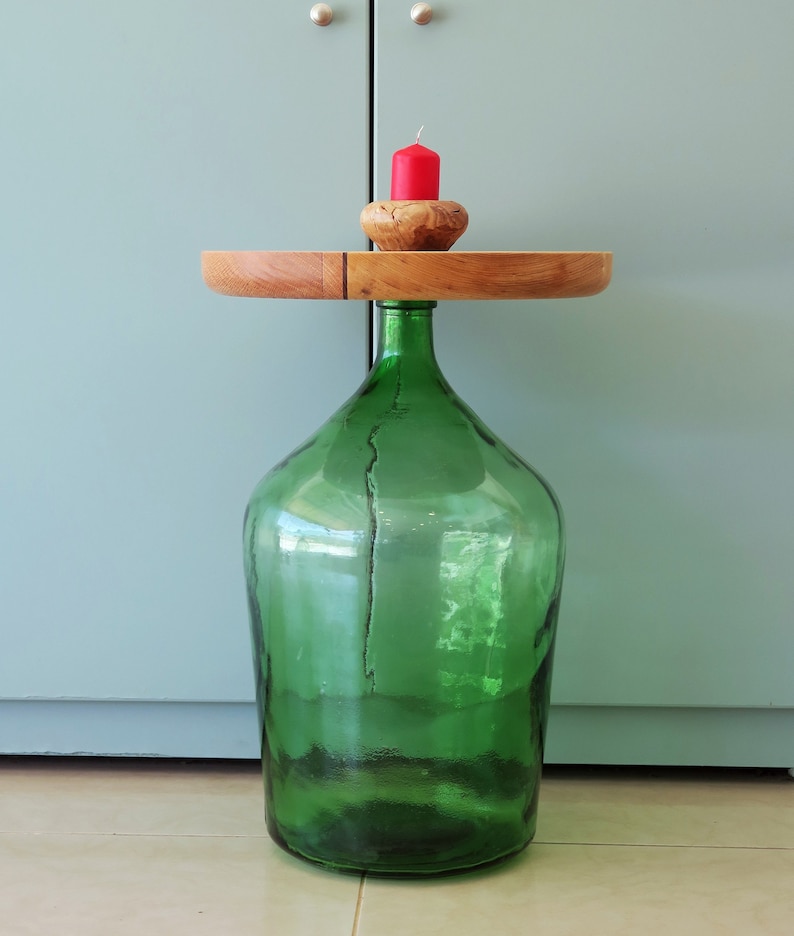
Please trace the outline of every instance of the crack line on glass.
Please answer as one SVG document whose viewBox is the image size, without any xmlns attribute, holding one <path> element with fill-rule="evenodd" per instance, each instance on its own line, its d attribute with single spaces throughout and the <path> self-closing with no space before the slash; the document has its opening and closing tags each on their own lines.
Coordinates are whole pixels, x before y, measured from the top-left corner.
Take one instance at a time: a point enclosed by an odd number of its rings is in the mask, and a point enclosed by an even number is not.
<svg viewBox="0 0 794 936">
<path fill-rule="evenodd" d="M 375 549 L 380 531 L 380 523 L 378 513 L 378 488 L 374 475 L 374 471 L 380 455 L 377 443 L 377 438 L 385 422 L 397 411 L 401 388 L 401 380 L 398 368 L 395 374 L 395 387 L 394 394 L 390 407 L 374 425 L 367 439 L 372 455 L 365 469 L 365 481 L 367 496 L 367 507 L 369 519 L 369 544 L 367 602 L 365 622 L 363 659 L 365 677 L 371 684 L 371 692 L 375 693 L 375 670 L 369 659 L 375 592 L 375 574 L 376 568 Z"/>
</svg>

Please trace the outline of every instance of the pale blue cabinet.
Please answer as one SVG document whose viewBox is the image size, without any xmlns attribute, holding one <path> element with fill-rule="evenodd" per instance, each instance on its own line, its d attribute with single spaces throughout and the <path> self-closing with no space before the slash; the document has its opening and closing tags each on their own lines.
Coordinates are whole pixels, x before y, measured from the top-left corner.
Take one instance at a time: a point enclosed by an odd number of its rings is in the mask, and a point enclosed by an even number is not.
<svg viewBox="0 0 794 936">
<path fill-rule="evenodd" d="M 794 79 L 794 6 L 781 0 L 642 3 L 627 1 L 484 4 L 460 0 L 441 5 L 431 26 L 413 31 L 398 2 L 380 2 L 376 84 L 380 117 L 376 138 L 376 190 L 385 194 L 389 155 L 422 122 L 425 141 L 443 154 L 442 196 L 465 204 L 471 221 L 458 249 L 613 249 L 614 282 L 604 294 L 587 300 L 505 304 L 456 304 L 437 312 L 437 352 L 452 384 L 488 424 L 552 480 L 566 511 L 569 545 L 552 699 L 548 754 L 551 761 L 760 765 L 794 765 L 794 421 L 794 181 L 794 122 L 787 118 Z"/>
<path fill-rule="evenodd" d="M 368 199 L 368 18 L 362 3 L 350 9 L 335 30 L 320 30 L 309 21 L 308 6 L 231 0 L 222 3 L 146 0 L 120 5 L 81 0 L 42 0 L 5 8 L 0 36 L 2 339 L 0 343 L 0 570 L 0 750 L 245 756 L 255 754 L 252 681 L 241 558 L 242 513 L 249 494 L 263 472 L 303 440 L 364 377 L 366 305 L 226 300 L 209 292 L 200 278 L 202 248 L 364 248 L 357 212 Z"/>
<path fill-rule="evenodd" d="M 331 27 L 312 26 L 308 4 L 145 2 L 125 11 L 82 0 L 7 13 L 0 41 L 0 95 L 5 116 L 2 178 L 4 289 L 0 411 L 4 432 L 0 599 L 0 749 L 255 757 L 254 713 L 239 551 L 241 507 L 262 471 L 304 438 L 355 388 L 364 371 L 367 311 L 357 304 L 277 303 L 223 299 L 206 291 L 197 272 L 201 248 L 351 248 L 364 245 L 356 219 L 371 190 L 387 197 L 389 156 L 425 125 L 423 141 L 442 154 L 442 196 L 463 202 L 472 221 L 458 249 L 613 249 L 614 283 L 598 298 L 566 302 L 442 305 L 437 314 L 437 351 L 450 382 L 500 435 L 551 479 L 565 506 L 570 543 L 547 753 L 554 762 L 794 765 L 793 527 L 794 419 L 791 121 L 785 119 L 794 66 L 790 51 L 794 8 L 782 2 L 600 3 L 437 2 L 429 26 L 411 23 L 409 0 L 338 1 Z"/>
</svg>

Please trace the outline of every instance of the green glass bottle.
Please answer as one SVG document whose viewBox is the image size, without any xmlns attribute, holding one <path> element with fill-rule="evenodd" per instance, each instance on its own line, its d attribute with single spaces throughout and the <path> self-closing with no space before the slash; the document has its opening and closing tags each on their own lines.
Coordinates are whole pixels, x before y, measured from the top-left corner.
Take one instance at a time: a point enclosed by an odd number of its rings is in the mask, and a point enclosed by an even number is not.
<svg viewBox="0 0 794 936">
<path fill-rule="evenodd" d="M 289 852 L 335 869 L 394 875 L 425 875 L 473 868 L 505 858 L 526 846 L 534 834 L 564 550 L 560 505 L 546 482 L 486 429 L 441 376 L 432 346 L 432 302 L 380 301 L 379 355 L 362 387 L 317 433 L 274 468 L 255 489 L 245 517 L 244 549 L 260 718 L 267 824 L 272 838 Z"/>
</svg>

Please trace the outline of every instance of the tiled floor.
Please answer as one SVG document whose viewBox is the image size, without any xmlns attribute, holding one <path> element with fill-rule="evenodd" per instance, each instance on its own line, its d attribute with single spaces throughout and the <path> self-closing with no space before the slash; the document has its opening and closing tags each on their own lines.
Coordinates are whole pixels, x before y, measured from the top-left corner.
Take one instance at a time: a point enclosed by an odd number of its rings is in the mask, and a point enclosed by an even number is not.
<svg viewBox="0 0 794 936">
<path fill-rule="evenodd" d="M 258 764 L 197 764 L 162 761 L 116 761 L 0 758 L 0 932 L 5 936 L 112 936 L 116 934 L 244 936 L 395 936 L 559 934 L 708 936 L 712 934 L 794 934 L 794 781 L 784 773 L 549 769 L 544 780 L 537 840 L 520 856 L 492 871 L 422 882 L 366 880 L 324 872 L 285 855 L 266 838 Z"/>
</svg>

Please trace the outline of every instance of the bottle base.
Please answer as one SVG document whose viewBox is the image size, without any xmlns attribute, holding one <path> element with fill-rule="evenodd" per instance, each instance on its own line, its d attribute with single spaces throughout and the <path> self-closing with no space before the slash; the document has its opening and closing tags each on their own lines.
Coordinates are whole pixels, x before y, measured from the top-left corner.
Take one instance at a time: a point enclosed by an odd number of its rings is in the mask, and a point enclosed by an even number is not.
<svg viewBox="0 0 794 936">
<path fill-rule="evenodd" d="M 274 842 L 287 853 L 309 863 L 334 872 L 382 877 L 425 877 L 463 874 L 501 864 L 526 849 L 535 834 L 516 840 L 515 829 L 496 828 L 490 823 L 478 828 L 461 829 L 460 821 L 442 817 L 434 810 L 413 810 L 413 822 L 391 824 L 399 809 L 393 809 L 393 816 L 379 804 L 376 816 L 366 817 L 374 820 L 371 825 L 362 823 L 361 817 L 341 816 L 338 821 L 286 836 L 273 824 L 268 821 L 268 831 Z M 383 834 L 383 823 L 397 832 L 391 836 Z"/>
<path fill-rule="evenodd" d="M 316 868 L 342 875 L 362 875 L 379 878 L 400 878 L 405 879 L 454 877 L 495 868 L 513 859 L 527 849 L 530 844 L 529 841 L 502 855 L 482 860 L 476 860 L 470 864 L 458 864 L 448 867 L 385 867 L 379 866 L 373 867 L 355 864 L 345 865 L 332 860 L 306 855 L 290 847 L 286 842 L 270 835 L 275 844 L 290 856 Z"/>
</svg>

